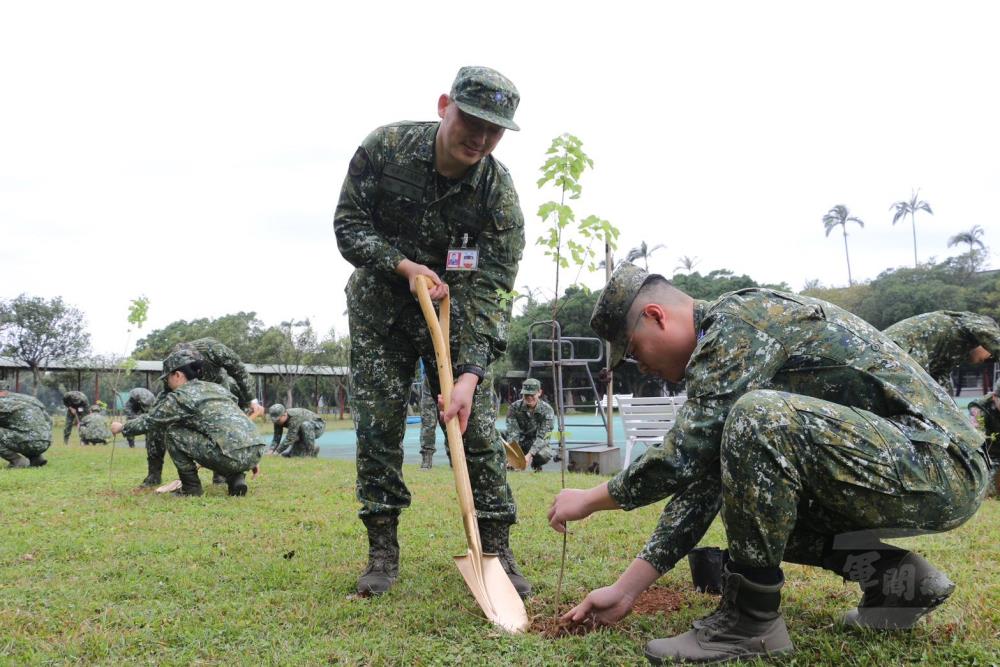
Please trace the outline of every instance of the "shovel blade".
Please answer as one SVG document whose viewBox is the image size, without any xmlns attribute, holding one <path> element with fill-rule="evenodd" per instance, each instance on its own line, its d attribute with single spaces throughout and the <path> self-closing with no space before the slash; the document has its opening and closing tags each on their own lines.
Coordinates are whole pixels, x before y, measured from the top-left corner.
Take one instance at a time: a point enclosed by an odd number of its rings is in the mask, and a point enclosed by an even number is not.
<svg viewBox="0 0 1000 667">
<path fill-rule="evenodd" d="M 476 556 L 470 550 L 466 555 L 454 557 L 456 564 L 478 604 L 491 622 L 514 634 L 526 631 L 530 625 L 524 604 L 503 568 L 497 556 L 493 555 L 483 555 L 481 561 L 482 580 L 479 579 L 475 565 Z"/>
</svg>

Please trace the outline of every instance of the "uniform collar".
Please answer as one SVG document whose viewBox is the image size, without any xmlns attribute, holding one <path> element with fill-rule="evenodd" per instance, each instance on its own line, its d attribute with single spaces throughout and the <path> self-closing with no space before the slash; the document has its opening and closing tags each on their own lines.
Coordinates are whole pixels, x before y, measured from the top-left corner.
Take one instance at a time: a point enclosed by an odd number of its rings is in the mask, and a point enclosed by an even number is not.
<svg viewBox="0 0 1000 667">
<path fill-rule="evenodd" d="M 694 326 L 697 340 L 701 339 L 705 332 L 702 330 L 703 322 L 705 318 L 709 303 L 702 300 L 694 300 L 693 314 Z"/>
</svg>

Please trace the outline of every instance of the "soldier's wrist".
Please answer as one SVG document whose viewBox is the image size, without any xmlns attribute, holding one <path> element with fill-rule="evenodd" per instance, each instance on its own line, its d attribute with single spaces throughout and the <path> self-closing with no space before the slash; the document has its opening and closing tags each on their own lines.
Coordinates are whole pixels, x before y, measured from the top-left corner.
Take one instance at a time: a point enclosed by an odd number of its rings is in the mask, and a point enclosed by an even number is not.
<svg viewBox="0 0 1000 667">
<path fill-rule="evenodd" d="M 485 377 L 485 370 L 480 366 L 473 364 L 463 364 L 456 367 L 457 375 L 471 374 L 477 377 L 477 386 Z"/>
</svg>

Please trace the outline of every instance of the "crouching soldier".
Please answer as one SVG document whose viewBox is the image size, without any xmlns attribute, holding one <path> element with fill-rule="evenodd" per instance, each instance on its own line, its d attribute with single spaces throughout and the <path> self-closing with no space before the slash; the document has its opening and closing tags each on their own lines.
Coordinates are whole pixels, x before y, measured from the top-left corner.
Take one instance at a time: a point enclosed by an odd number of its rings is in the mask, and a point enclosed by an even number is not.
<svg viewBox="0 0 1000 667">
<path fill-rule="evenodd" d="M 540 380 L 529 378 L 524 381 L 521 391 L 522 398 L 511 405 L 507 417 L 508 439 L 519 444 L 525 456 L 526 463 L 536 472 L 541 470 L 544 465 L 552 459 L 552 452 L 549 440 L 555 417 L 553 408 L 540 397 L 542 392 Z"/>
<path fill-rule="evenodd" d="M 79 430 L 80 438 L 83 445 L 88 445 L 107 444 L 113 437 L 108 420 L 102 413 L 101 405 L 95 404 L 90 407 L 90 413 L 82 419 L 80 423 Z"/>
<path fill-rule="evenodd" d="M 11 468 L 43 467 L 47 462 L 43 454 L 52 444 L 52 420 L 41 403 L 34 397 L 8 391 L 8 383 L 0 380 L 0 457 L 9 462 Z"/>
<path fill-rule="evenodd" d="M 140 415 L 148 412 L 153 406 L 155 402 L 155 395 L 147 389 L 140 387 L 130 390 L 128 399 L 125 404 L 124 408 L 125 416 L 129 419 L 133 419 Z M 130 436 L 127 440 L 129 448 L 134 448 L 135 444 L 135 438 Z"/>
<path fill-rule="evenodd" d="M 860 583 L 863 594 L 859 605 L 842 618 L 848 626 L 890 630 L 907 629 L 949 597 L 955 584 L 918 554 L 882 543 L 880 537 L 955 529 L 975 514 L 985 494 L 989 469 L 982 436 L 928 373 L 884 335 L 859 318 L 825 301 L 759 288 L 729 292 L 711 303 L 693 300 L 661 277 L 627 263 L 615 272 L 596 305 L 590 326 L 611 343 L 611 365 L 635 358 L 641 371 L 675 382 L 686 379 L 688 399 L 662 444 L 651 448 L 610 481 L 588 490 L 563 490 L 548 511 L 551 526 L 558 530 L 599 510 L 636 508 L 670 497 L 648 545 L 613 585 L 595 590 L 563 618 L 578 622 L 590 616 L 605 624 L 627 615 L 638 595 L 696 546 L 721 508 L 731 562 L 725 567 L 723 598 L 717 611 L 680 636 L 648 642 L 645 653 L 653 663 L 722 662 L 793 651 L 780 609 L 784 561 L 820 567 Z"/>
<path fill-rule="evenodd" d="M 201 495 L 203 491 L 197 472 L 198 464 L 225 477 L 229 495 L 241 496 L 247 493 L 245 472 L 256 467 L 265 446 L 260 440 L 254 424 L 240 409 L 227 389 L 217 384 L 199 380 L 203 359 L 200 353 L 191 348 L 182 348 L 172 353 L 163 363 L 164 373 L 161 377 L 168 389 L 151 411 L 123 425 L 118 422 L 112 423 L 112 431 L 130 436 L 142 434 L 152 429 L 162 435 L 168 452 L 176 467 L 181 484 L 179 495 Z"/>
<path fill-rule="evenodd" d="M 285 457 L 296 457 L 317 456 L 319 449 L 314 442 L 325 430 L 325 423 L 321 417 L 312 411 L 301 408 L 294 408 L 286 409 L 281 403 L 270 406 L 269 416 L 274 425 L 274 433 L 272 443 L 272 451 Z M 282 442 L 282 435 L 283 431 L 287 432 Z"/>
<path fill-rule="evenodd" d="M 79 391 L 70 391 L 63 396 L 62 400 L 67 409 L 65 426 L 63 432 L 63 439 L 64 445 L 68 445 L 70 437 L 74 424 L 78 426 L 88 412 L 89 402 L 85 394 Z"/>
</svg>

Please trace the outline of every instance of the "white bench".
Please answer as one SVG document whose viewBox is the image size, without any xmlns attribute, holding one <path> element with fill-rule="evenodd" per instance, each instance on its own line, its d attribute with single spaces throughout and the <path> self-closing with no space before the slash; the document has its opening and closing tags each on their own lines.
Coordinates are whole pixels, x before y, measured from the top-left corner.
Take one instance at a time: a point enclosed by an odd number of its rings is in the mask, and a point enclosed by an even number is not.
<svg viewBox="0 0 1000 667">
<path fill-rule="evenodd" d="M 614 394 L 612 397 L 612 409 L 619 409 L 619 398 L 631 399 L 634 394 Z M 595 415 L 599 414 L 601 407 L 607 408 L 607 399 L 605 398 L 594 401 L 595 409 Z"/>
<path fill-rule="evenodd" d="M 633 449 L 636 443 L 643 443 L 647 445 L 661 443 L 664 435 L 673 427 L 679 409 L 686 400 L 685 394 L 672 397 L 667 396 L 640 398 L 620 396 L 619 401 L 620 413 L 627 441 L 624 455 L 623 466 L 627 467 L 630 463 Z"/>
</svg>

